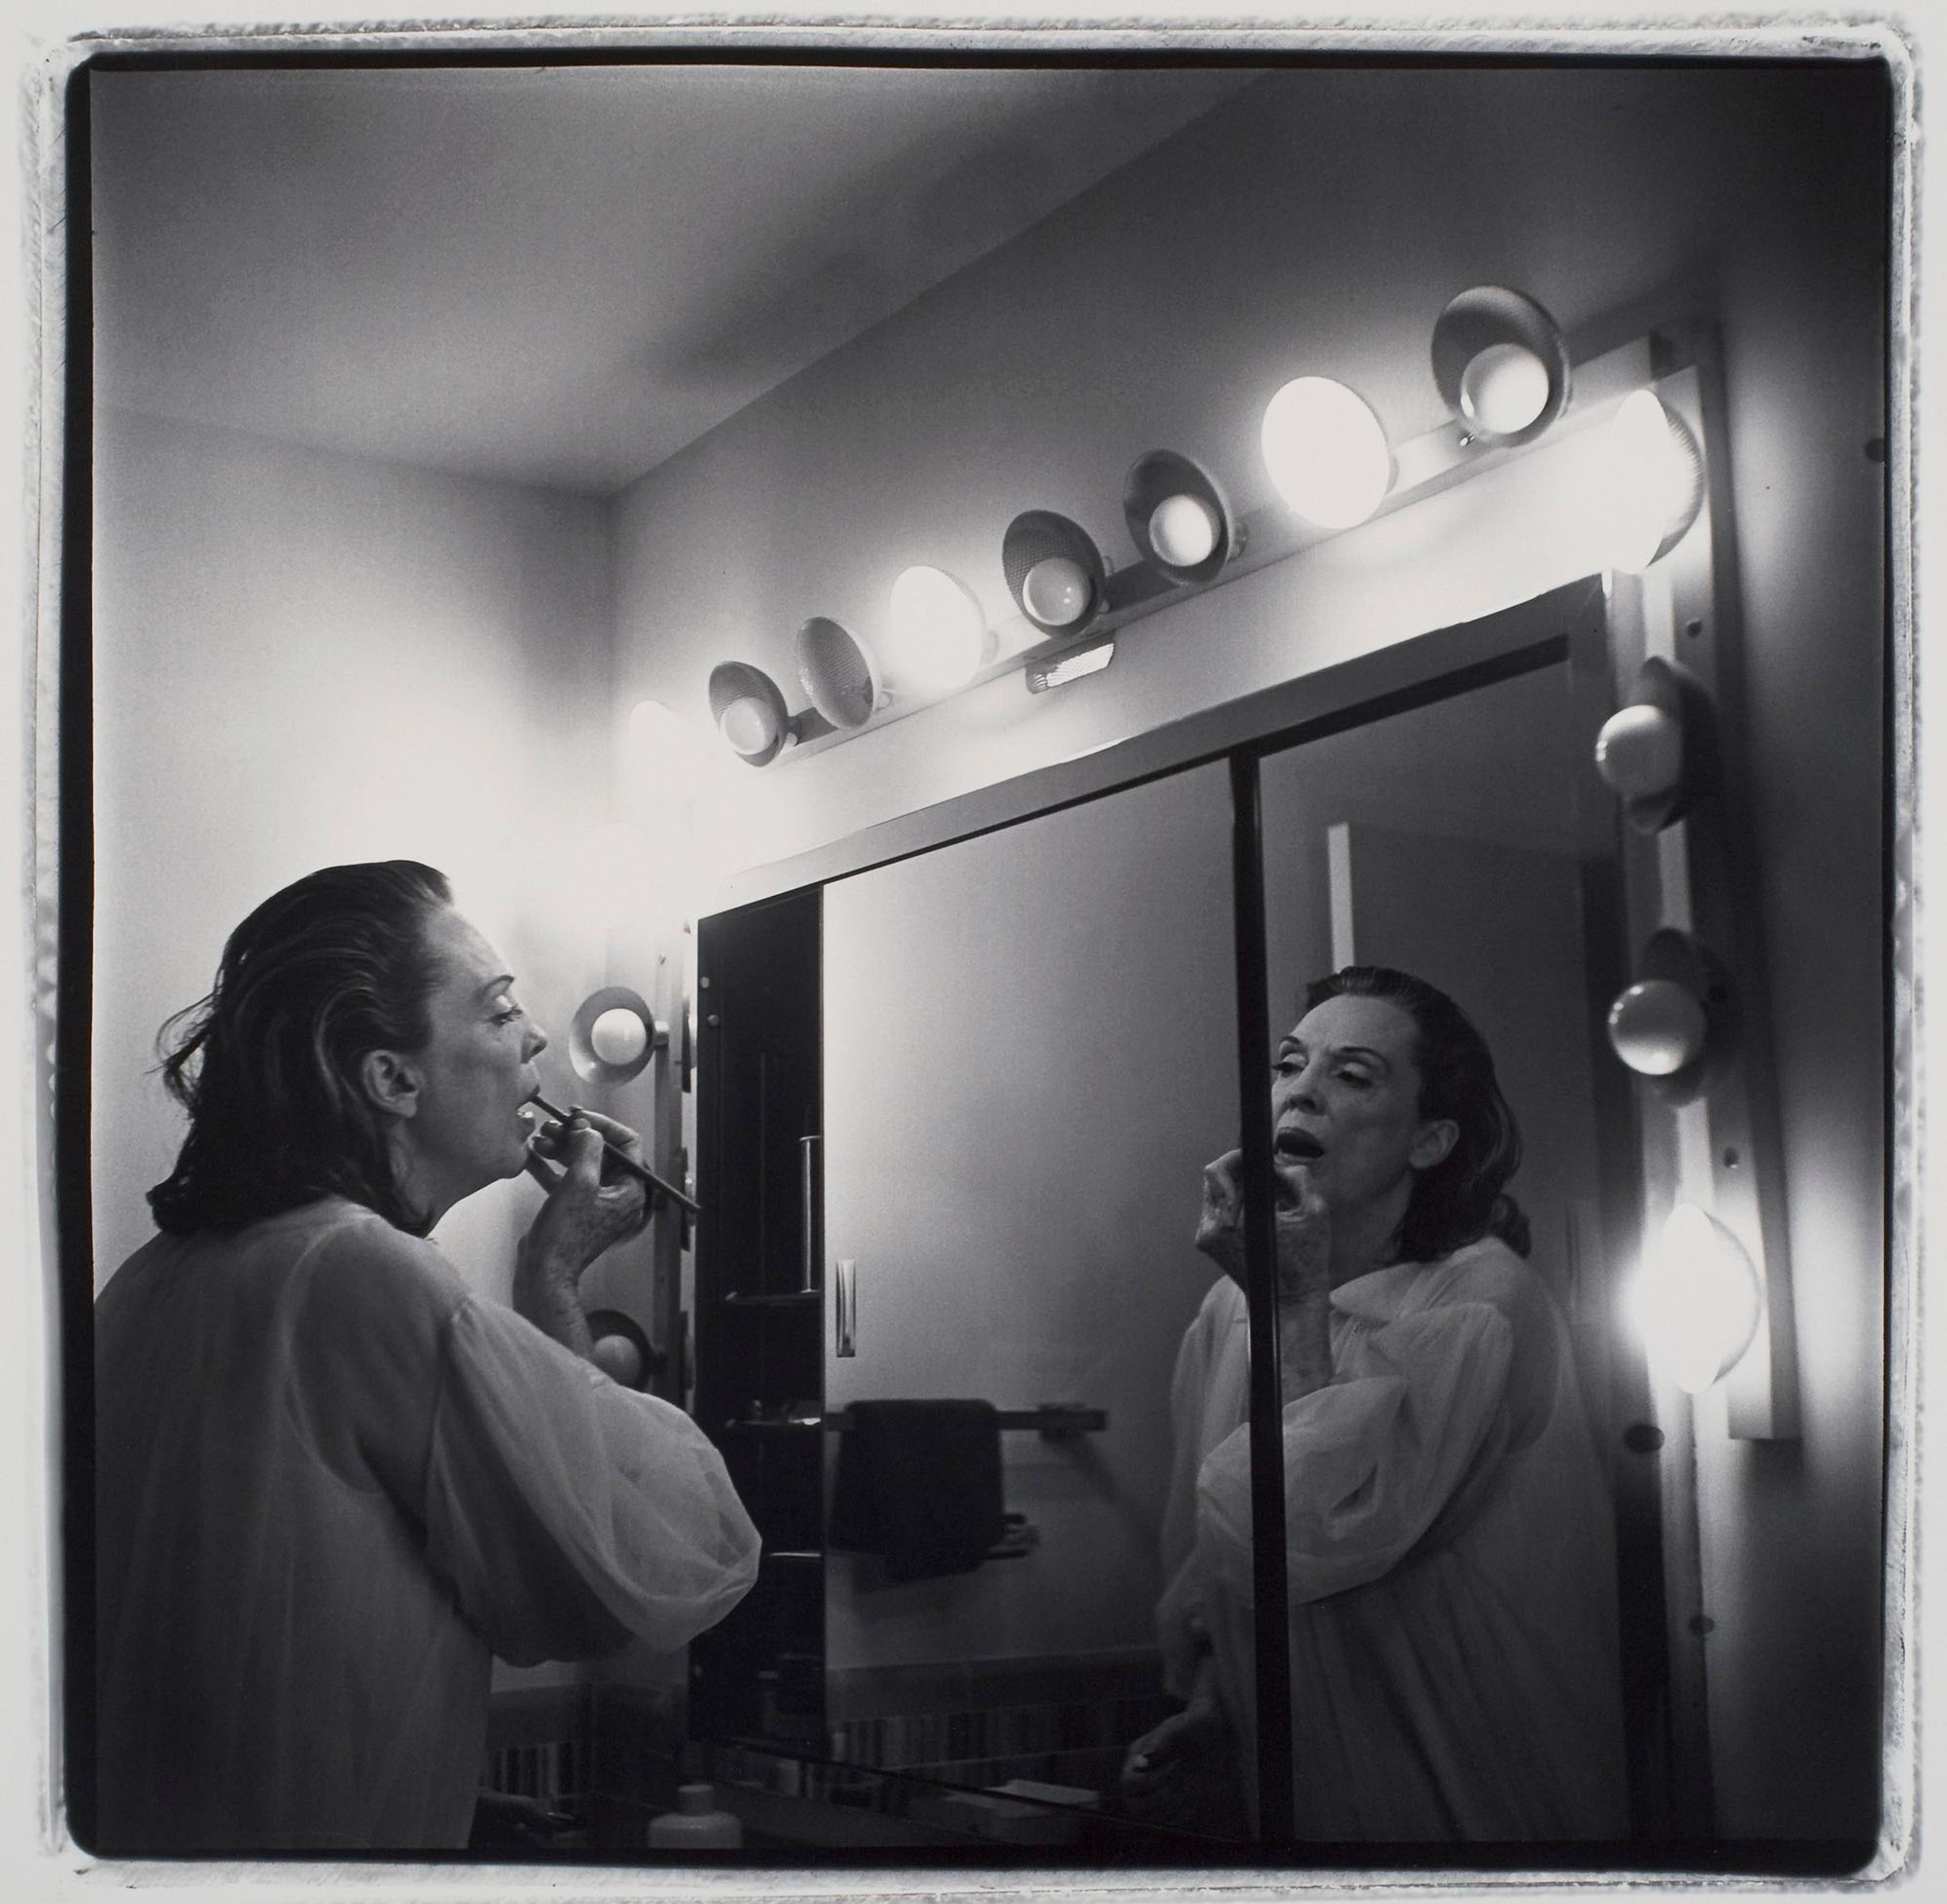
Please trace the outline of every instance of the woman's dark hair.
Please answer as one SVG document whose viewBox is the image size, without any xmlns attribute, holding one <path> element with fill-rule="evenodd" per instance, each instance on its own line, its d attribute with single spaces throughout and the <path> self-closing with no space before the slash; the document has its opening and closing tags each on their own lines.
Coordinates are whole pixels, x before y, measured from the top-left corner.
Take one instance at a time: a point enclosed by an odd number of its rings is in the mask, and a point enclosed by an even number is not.
<svg viewBox="0 0 1947 1904">
<path fill-rule="evenodd" d="M 1418 1172 L 1397 1241 L 1400 1258 L 1407 1261 L 1432 1261 L 1485 1235 L 1494 1235 L 1524 1257 L 1531 1248 L 1528 1217 L 1502 1188 L 1519 1167 L 1522 1148 L 1516 1119 L 1498 1084 L 1490 1053 L 1478 1030 L 1450 997 L 1423 980 L 1390 967 L 1352 965 L 1310 984 L 1306 994 L 1307 1012 L 1333 996 L 1354 996 L 1385 1000 L 1404 1010 L 1415 1025 L 1414 1058 L 1421 1077 L 1419 1109 L 1423 1119 L 1450 1119 L 1458 1128 L 1456 1142 L 1441 1163 Z"/>
<path fill-rule="evenodd" d="M 189 1112 L 190 1128 L 171 1176 L 147 1193 L 156 1224 L 170 1235 L 233 1232 L 256 1219 L 336 1193 L 367 1206 L 401 1228 L 423 1235 L 429 1219 L 407 1207 L 395 1173 L 382 1117 L 364 1094 L 359 1074 L 363 1059 L 373 1050 L 416 1051 L 430 1036 L 428 1001 L 440 975 L 426 925 L 452 898 L 446 878 L 432 867 L 404 860 L 327 867 L 291 884 L 257 907 L 228 937 L 211 994 L 166 1022 L 157 1040 L 166 1086 Z"/>
</svg>

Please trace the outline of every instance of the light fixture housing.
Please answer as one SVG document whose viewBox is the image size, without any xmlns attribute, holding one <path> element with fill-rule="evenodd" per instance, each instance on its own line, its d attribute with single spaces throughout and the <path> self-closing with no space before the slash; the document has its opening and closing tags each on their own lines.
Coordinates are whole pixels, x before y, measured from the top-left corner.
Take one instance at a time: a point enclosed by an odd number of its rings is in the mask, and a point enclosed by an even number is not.
<svg viewBox="0 0 1947 1904">
<path fill-rule="evenodd" d="M 1611 567 L 1629 573 L 1645 571 L 1675 547 L 1701 514 L 1704 493 L 1703 458 L 1698 441 L 1683 419 L 1667 408 L 1654 391 L 1643 388 L 1624 399 L 1606 426 L 1604 463 L 1598 499 Z"/>
<path fill-rule="evenodd" d="M 1728 972 L 1718 958 L 1692 935 L 1666 926 L 1653 933 L 1645 945 L 1636 981 L 1617 995 L 1607 1017 L 1608 1040 L 1617 1057 L 1667 1103 L 1679 1105 L 1695 1101 L 1721 1075 L 1735 1051 L 1740 1032 L 1735 998 Z"/>
<path fill-rule="evenodd" d="M 1655 1372 L 1692 1396 L 1702 1393 L 1727 1374 L 1745 1354 L 1756 1337 L 1764 1304 L 1757 1269 L 1741 1241 L 1724 1223 L 1695 1204 L 1680 1201 L 1670 1212 L 1630 1293 L 1633 1318 Z"/>
<path fill-rule="evenodd" d="M 1433 377 L 1444 400 L 1469 438 L 1491 446 L 1512 446 L 1535 440 L 1559 419 L 1570 400 L 1571 368 L 1565 339 L 1549 311 L 1525 294 L 1500 286 L 1484 286 L 1462 292 L 1444 307 L 1434 326 L 1431 351 Z"/>
<path fill-rule="evenodd" d="M 1105 598 L 1106 565 L 1094 540 L 1077 522 L 1054 512 L 1033 508 L 1017 515 L 1007 529 L 1002 541 L 1002 568 L 1010 593 L 1025 618 L 1044 632 L 1057 635 L 1079 634 L 1100 613 Z"/>
<path fill-rule="evenodd" d="M 1132 467 L 1124 485 L 1123 510 L 1129 533 L 1143 559 L 1174 583 L 1188 585 L 1212 580 L 1238 551 L 1241 539 L 1227 501 L 1213 478 L 1190 457 L 1161 450 L 1144 455 Z"/>
<path fill-rule="evenodd" d="M 571 1068 L 584 1081 L 614 1085 L 625 1083 L 639 1075 L 669 1043 L 669 1028 L 656 1019 L 651 1008 L 637 992 L 625 986 L 609 986 L 591 993 L 577 1009 L 570 1025 L 568 1053 Z"/>
<path fill-rule="evenodd" d="M 814 709 L 836 729 L 855 730 L 865 725 L 883 700 L 870 657 L 856 638 L 837 621 L 825 617 L 813 617 L 803 625 L 796 638 L 796 653 L 800 682 Z"/>
<path fill-rule="evenodd" d="M 1370 407 L 1350 388 L 1326 378 L 1307 375 L 1285 383 L 1268 401 L 1261 422 L 1261 445 L 1268 471 L 1282 498 L 1296 514 L 1325 528 L 1349 528 L 1370 518 L 1382 502 L 1394 478 L 1393 459 L 1383 429 Z"/>
<path fill-rule="evenodd" d="M 712 717 L 728 746 L 750 765 L 767 766 L 796 737 L 781 691 L 767 674 L 750 664 L 732 661 L 718 664 L 709 677 L 708 697 Z"/>
</svg>

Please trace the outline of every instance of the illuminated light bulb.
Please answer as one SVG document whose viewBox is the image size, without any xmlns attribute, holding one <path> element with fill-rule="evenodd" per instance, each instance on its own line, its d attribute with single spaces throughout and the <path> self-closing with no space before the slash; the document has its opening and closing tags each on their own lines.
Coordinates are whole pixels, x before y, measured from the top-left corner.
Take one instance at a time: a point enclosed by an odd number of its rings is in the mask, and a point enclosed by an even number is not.
<svg viewBox="0 0 1947 1904">
<path fill-rule="evenodd" d="M 1627 798 L 1647 799 L 1664 794 L 1678 785 L 1683 773 L 1683 734 L 1680 720 L 1667 709 L 1645 702 L 1621 708 L 1605 723 L 1597 737 L 1594 762 L 1602 779 L 1614 791 Z"/>
<path fill-rule="evenodd" d="M 1706 1043 L 1707 1021 L 1701 1002 L 1682 986 L 1669 979 L 1652 978 L 1629 986 L 1614 1001 L 1608 1019 L 1608 1037 L 1620 1059 L 1633 1071 L 1645 1076 L 1667 1077 L 1682 1071 L 1702 1056 Z"/>
<path fill-rule="evenodd" d="M 766 701 L 756 696 L 745 696 L 726 704 L 719 719 L 720 731 L 733 750 L 746 757 L 755 757 L 765 753 L 779 737 L 775 710 Z"/>
<path fill-rule="evenodd" d="M 642 1055 L 648 1043 L 648 1030 L 636 1012 L 619 1006 L 602 1012 L 594 1020 L 589 1031 L 589 1044 L 596 1057 L 604 1064 L 618 1068 L 631 1065 Z"/>
<path fill-rule="evenodd" d="M 1687 1393 L 1701 1394 L 1732 1367 L 1754 1338 L 1762 1309 L 1757 1274 L 1750 1257 L 1733 1233 L 1695 1204 L 1681 1203 L 1673 1210 L 1630 1292 L 1630 1308 L 1654 1369 Z"/>
<path fill-rule="evenodd" d="M 1626 397 L 1607 428 L 1605 476 L 1602 487 L 1602 529 L 1612 567 L 1637 573 L 1649 567 L 1694 519 L 1701 500 L 1701 471 L 1689 446 L 1654 392 L 1643 388 Z"/>
<path fill-rule="evenodd" d="M 1296 513 L 1323 527 L 1348 527 L 1364 521 L 1378 508 L 1391 482 L 1391 459 L 1383 430 L 1370 407 L 1352 391 L 1331 379 L 1307 376 L 1287 383 L 1275 394 L 1265 409 L 1260 433 L 1266 468 L 1281 496 Z"/>
<path fill-rule="evenodd" d="M 1203 496 L 1180 493 L 1162 499 L 1152 512 L 1148 525 L 1150 544 L 1162 561 L 1175 567 L 1192 567 L 1206 561 L 1218 547 L 1222 527 L 1216 510 Z"/>
<path fill-rule="evenodd" d="M 898 684 L 901 688 L 924 695 L 951 694 L 970 682 L 984 659 L 986 633 L 983 614 L 972 594 L 955 578 L 935 567 L 915 565 L 904 570 L 894 582 L 890 596 L 891 657 Z"/>
<path fill-rule="evenodd" d="M 1029 568 L 1021 583 L 1022 600 L 1029 614 L 1042 623 L 1055 626 L 1066 626 L 1081 619 L 1090 606 L 1093 590 L 1088 573 L 1080 564 L 1067 557 L 1057 555 L 1043 558 Z"/>
<path fill-rule="evenodd" d="M 1541 358 L 1519 343 L 1506 341 L 1487 346 L 1470 360 L 1462 373 L 1459 390 L 1463 413 L 1486 434 L 1509 437 L 1528 427 L 1545 410 L 1549 397 L 1549 370 Z"/>
</svg>

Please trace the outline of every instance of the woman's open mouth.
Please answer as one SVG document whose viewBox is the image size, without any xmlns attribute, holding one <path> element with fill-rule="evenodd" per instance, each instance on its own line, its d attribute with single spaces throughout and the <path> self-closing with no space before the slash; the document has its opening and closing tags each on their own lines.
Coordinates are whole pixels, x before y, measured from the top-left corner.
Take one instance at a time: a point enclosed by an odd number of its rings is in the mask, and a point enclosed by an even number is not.
<svg viewBox="0 0 1947 1904">
<path fill-rule="evenodd" d="M 1280 1128 L 1274 1137 L 1274 1149 L 1278 1157 L 1297 1162 L 1313 1162 L 1324 1155 L 1324 1147 L 1311 1133 L 1293 1127 Z"/>
</svg>

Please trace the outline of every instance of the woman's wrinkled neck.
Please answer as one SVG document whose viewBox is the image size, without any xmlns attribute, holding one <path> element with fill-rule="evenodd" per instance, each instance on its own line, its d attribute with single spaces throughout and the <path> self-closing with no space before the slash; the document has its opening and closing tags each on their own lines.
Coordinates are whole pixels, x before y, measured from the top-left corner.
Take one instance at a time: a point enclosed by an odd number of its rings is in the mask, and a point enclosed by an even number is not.
<svg viewBox="0 0 1947 1904">
<path fill-rule="evenodd" d="M 1415 1181 L 1410 1173 L 1390 1188 L 1353 1211 L 1333 1211 L 1329 1283 L 1333 1288 L 1399 1260 L 1398 1241 Z"/>
</svg>

